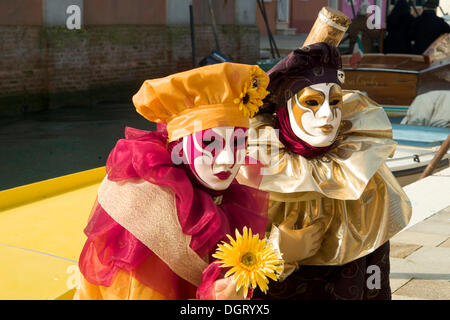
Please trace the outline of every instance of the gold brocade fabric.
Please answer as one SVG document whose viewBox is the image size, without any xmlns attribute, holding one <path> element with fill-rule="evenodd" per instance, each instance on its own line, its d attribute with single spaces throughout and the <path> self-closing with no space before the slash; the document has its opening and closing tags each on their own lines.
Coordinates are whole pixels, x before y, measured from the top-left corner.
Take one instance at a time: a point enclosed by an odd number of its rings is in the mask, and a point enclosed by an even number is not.
<svg viewBox="0 0 450 320">
<path fill-rule="evenodd" d="M 201 283 L 202 272 L 208 265 L 190 246 L 191 237 L 183 233 L 177 214 L 175 194 L 169 187 L 158 186 L 142 179 L 129 180 L 114 182 L 105 177 L 98 190 L 98 202 L 110 217 L 131 233 L 169 266 L 172 271 L 185 280 L 196 286 Z"/>
<path fill-rule="evenodd" d="M 262 115 L 255 118 L 250 125 L 257 133 L 249 136 L 249 155 L 261 161 L 265 166 L 263 176 L 259 185 L 254 185 L 250 167 L 242 167 L 238 177 L 239 182 L 270 192 L 271 204 L 269 210 L 269 217 L 272 223 L 267 227 L 272 243 L 276 243 L 273 234 L 277 232 L 277 228 L 293 210 L 299 212 L 296 228 L 303 228 L 317 222 L 323 223 L 327 228 L 320 250 L 312 257 L 298 263 L 312 265 L 341 265 L 371 253 L 407 225 L 411 215 L 411 208 L 409 200 L 390 171 L 385 164 L 385 159 L 393 155 L 396 144 L 392 139 L 392 127 L 384 110 L 372 100 L 357 92 L 344 90 L 343 98 L 344 102 L 341 128 L 334 147 L 320 158 L 308 159 L 286 150 L 274 134 L 272 115 Z"/>
</svg>

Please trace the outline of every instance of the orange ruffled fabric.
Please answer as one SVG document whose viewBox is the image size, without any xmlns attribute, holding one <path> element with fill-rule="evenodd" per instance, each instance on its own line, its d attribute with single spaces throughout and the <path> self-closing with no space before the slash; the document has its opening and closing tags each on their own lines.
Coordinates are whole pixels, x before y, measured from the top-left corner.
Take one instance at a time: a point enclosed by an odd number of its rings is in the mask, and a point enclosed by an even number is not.
<svg viewBox="0 0 450 320">
<path fill-rule="evenodd" d="M 88 239 L 82 251 L 80 262 L 80 270 L 83 276 L 80 288 L 77 292 L 75 298 L 92 300 L 103 299 L 136 299 L 140 300 L 165 299 L 196 299 L 196 287 L 177 275 L 156 255 L 129 232 L 113 220 L 100 205 L 96 202 L 88 225 L 85 230 L 88 235 Z M 123 240 L 111 242 L 108 238 L 112 235 L 121 237 L 116 240 Z M 116 244 L 122 249 L 110 247 Z M 132 251 L 132 257 L 126 254 Z M 130 250 L 129 245 L 136 247 Z"/>
<path fill-rule="evenodd" d="M 124 299 L 131 300 L 167 300 L 167 297 L 141 283 L 129 273 L 121 270 L 116 276 L 113 282 L 109 287 L 93 285 L 84 278 L 81 279 L 81 288 L 78 290 L 74 299 L 79 300 L 120 300 Z"/>
</svg>

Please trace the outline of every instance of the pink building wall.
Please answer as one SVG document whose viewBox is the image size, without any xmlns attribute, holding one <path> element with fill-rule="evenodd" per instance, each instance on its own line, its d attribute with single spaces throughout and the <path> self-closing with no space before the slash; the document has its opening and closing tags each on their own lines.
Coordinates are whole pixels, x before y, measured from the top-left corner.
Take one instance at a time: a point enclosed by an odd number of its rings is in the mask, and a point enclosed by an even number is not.
<svg viewBox="0 0 450 320">
<path fill-rule="evenodd" d="M 125 1 L 121 0 L 85 0 L 83 5 L 84 7 L 84 25 L 108 25 L 125 24 L 150 25 L 165 24 L 166 20 L 166 0 L 154 0 L 150 1 L 146 0 L 129 0 Z"/>
<path fill-rule="evenodd" d="M 318 14 L 322 7 L 328 6 L 328 0 L 291 0 L 290 21 L 290 27 L 295 28 L 297 33 L 309 33 L 309 32 L 317 18 Z"/>
<path fill-rule="evenodd" d="M 0 25 L 42 25 L 43 20 L 42 17 L 42 0 L 0 0 Z"/>
</svg>

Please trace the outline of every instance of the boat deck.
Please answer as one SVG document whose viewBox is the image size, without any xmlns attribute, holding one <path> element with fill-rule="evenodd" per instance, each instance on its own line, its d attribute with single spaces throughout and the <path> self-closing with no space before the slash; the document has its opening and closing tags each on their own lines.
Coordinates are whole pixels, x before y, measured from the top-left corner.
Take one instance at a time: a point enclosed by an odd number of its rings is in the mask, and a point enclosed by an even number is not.
<svg viewBox="0 0 450 320">
<path fill-rule="evenodd" d="M 0 192 L 0 299 L 71 299 L 78 280 L 78 259 L 86 238 L 82 231 L 85 227 L 96 196 L 99 183 L 106 173 L 103 167 L 3 191 Z"/>
<path fill-rule="evenodd" d="M 358 69 L 365 68 L 388 69 L 411 71 L 419 72 L 429 67 L 429 66 L 425 61 L 423 56 L 419 55 L 389 54 L 390 55 L 380 54 L 366 54 L 358 65 Z M 342 55 L 342 62 L 344 69 L 350 68 L 350 61 L 351 55 Z"/>
<path fill-rule="evenodd" d="M 450 129 L 446 128 L 432 127 L 418 126 L 412 125 L 392 124 L 393 132 L 393 139 L 400 144 L 414 146 L 423 147 L 427 147 L 440 146 L 445 140 L 450 133 Z"/>
<path fill-rule="evenodd" d="M 393 123 L 393 138 L 398 143 L 394 156 L 386 160 L 386 164 L 394 174 L 401 185 L 404 186 L 418 180 L 419 176 L 434 157 L 440 146 L 450 133 L 450 129 L 397 124 Z M 450 161 L 450 149 L 437 166 L 436 172 L 449 167 Z"/>
</svg>

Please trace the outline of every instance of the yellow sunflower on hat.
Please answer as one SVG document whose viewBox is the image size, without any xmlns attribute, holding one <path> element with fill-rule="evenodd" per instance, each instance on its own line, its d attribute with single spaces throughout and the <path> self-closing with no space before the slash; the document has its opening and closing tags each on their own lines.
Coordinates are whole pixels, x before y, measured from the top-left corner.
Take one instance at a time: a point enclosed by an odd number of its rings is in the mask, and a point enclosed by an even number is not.
<svg viewBox="0 0 450 320">
<path fill-rule="evenodd" d="M 269 82 L 267 75 L 258 67 L 254 66 L 251 71 L 249 79 L 245 83 L 239 98 L 234 99 L 234 103 L 239 105 L 239 110 L 241 110 L 245 116 L 253 117 L 255 113 L 257 113 L 259 109 L 263 104 L 263 99 L 270 93 L 265 89 Z"/>
</svg>

